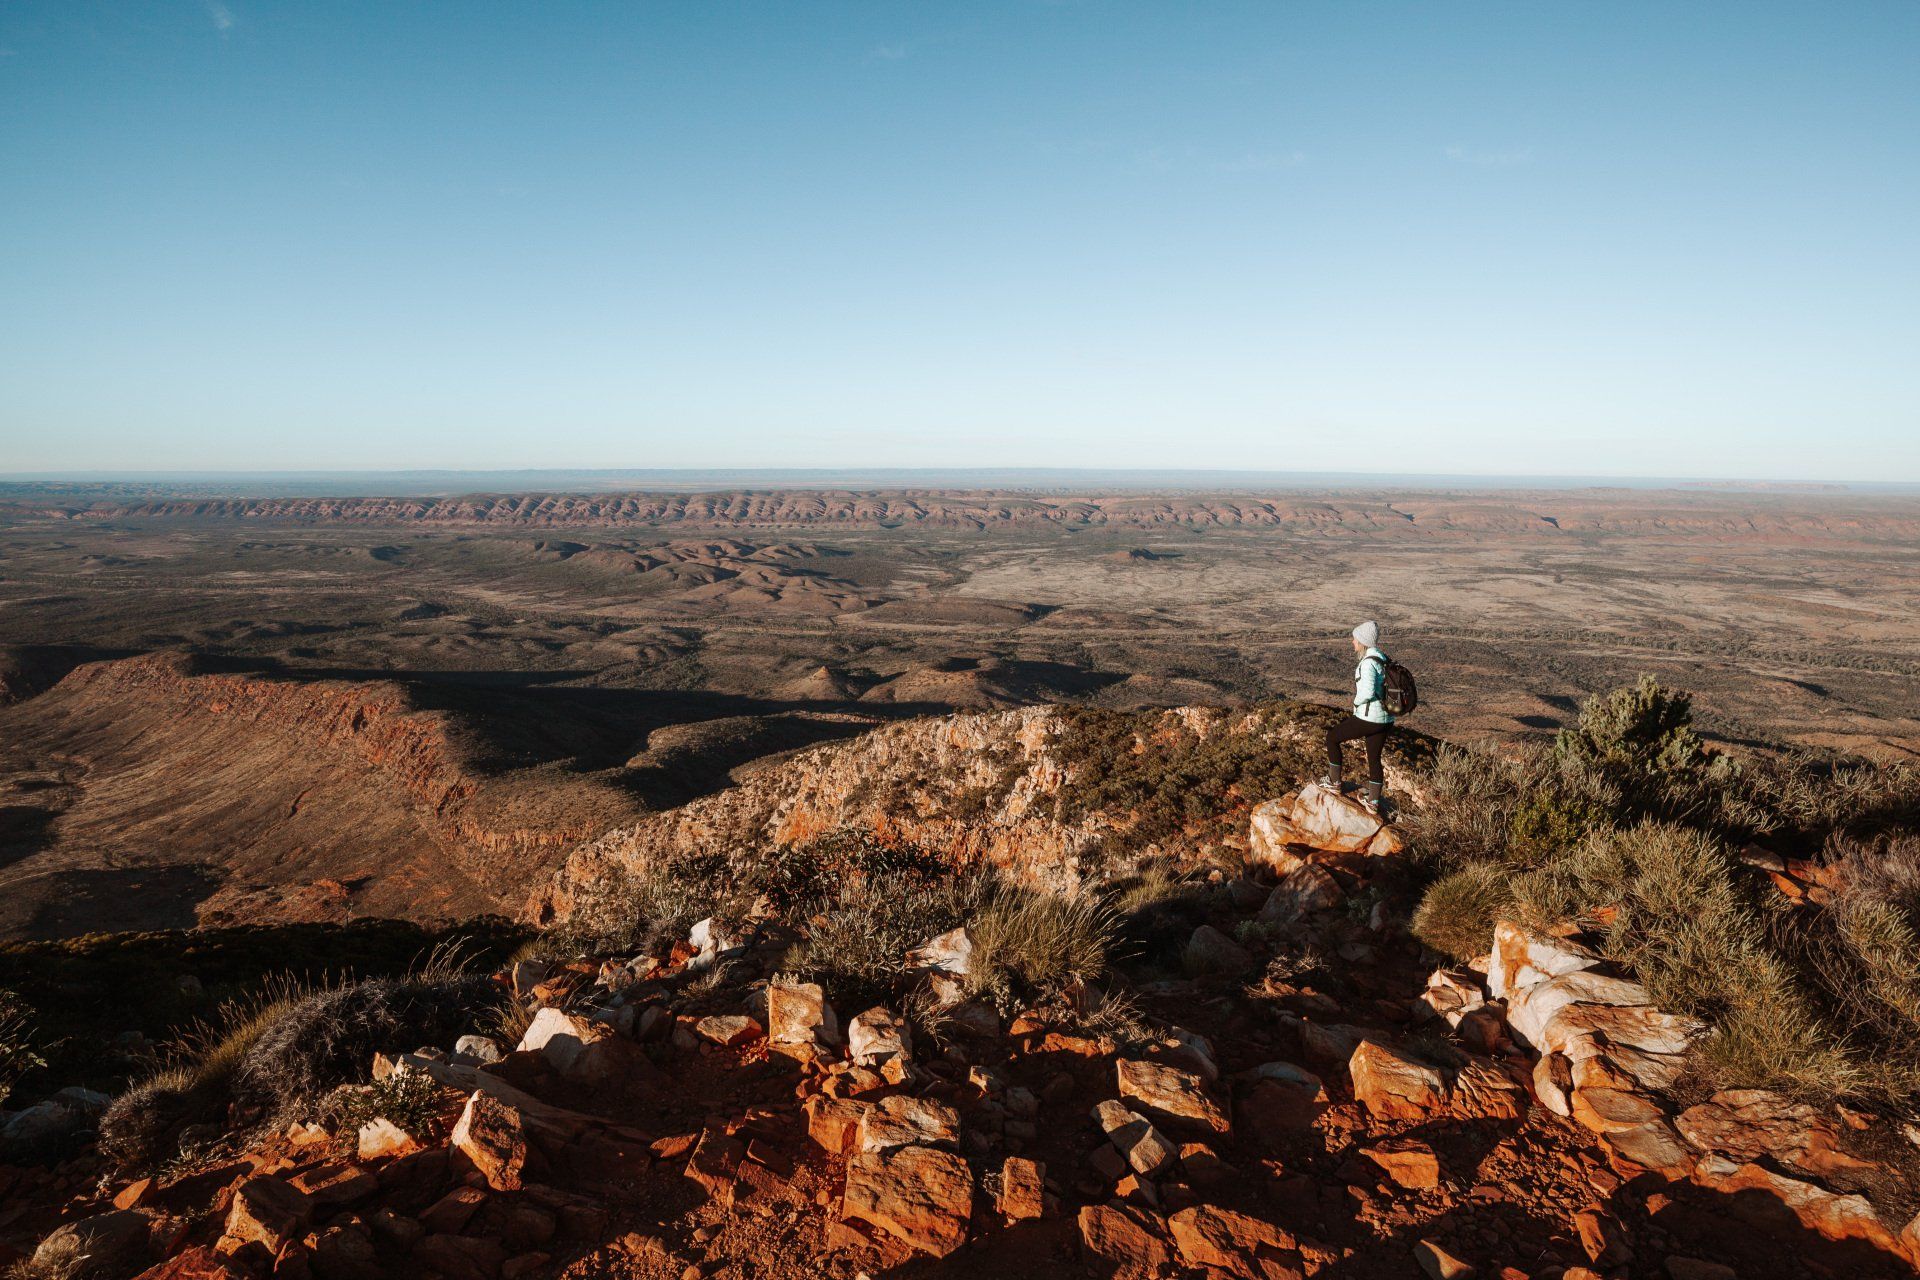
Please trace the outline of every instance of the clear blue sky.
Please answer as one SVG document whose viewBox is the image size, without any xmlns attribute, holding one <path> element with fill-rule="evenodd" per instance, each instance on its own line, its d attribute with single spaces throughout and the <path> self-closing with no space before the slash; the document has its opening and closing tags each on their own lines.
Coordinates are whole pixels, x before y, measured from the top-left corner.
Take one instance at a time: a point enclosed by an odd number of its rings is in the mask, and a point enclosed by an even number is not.
<svg viewBox="0 0 1920 1280">
<path fill-rule="evenodd" d="M 1920 3 L 1035 3 L 483 3 L 11 0 L 0 8 L 0 469 L 1080 465 L 1920 480 Z"/>
</svg>

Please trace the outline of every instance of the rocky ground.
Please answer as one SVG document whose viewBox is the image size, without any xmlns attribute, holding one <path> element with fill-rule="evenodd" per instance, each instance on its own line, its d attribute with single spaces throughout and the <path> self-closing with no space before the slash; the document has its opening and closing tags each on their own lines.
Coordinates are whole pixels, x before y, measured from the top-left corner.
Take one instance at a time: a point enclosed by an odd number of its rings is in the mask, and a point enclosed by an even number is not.
<svg viewBox="0 0 1920 1280">
<path fill-rule="evenodd" d="M 150 1277 L 797 1277 L 808 1276 L 1453 1277 L 1846 1277 L 1908 1274 L 1919 1254 L 1889 1118 L 1845 1108 L 1819 1110 L 1755 1091 L 1676 1099 L 1672 1087 L 1698 1025 L 1654 1008 L 1631 975 L 1610 971 L 1579 940 L 1502 926 L 1472 967 L 1437 971 L 1383 903 L 1400 857 L 1398 835 L 1354 803 L 1314 785 L 1252 811 L 1243 872 L 1212 876 L 1178 976 L 1139 982 L 1124 1020 L 1092 984 L 1031 1007 L 1000 1009 L 965 994 L 976 947 L 965 929 L 925 941 L 891 1000 L 835 1010 L 820 987 L 779 974 L 791 937 L 780 919 L 701 924 L 664 952 L 520 961 L 495 976 L 525 1015 L 516 1044 L 478 1034 L 375 1060 L 364 1096 L 418 1095 L 402 1126 L 384 1114 L 343 1126 L 321 1110 L 223 1134 L 192 1159 L 132 1180 L 94 1156 L 0 1169 L 0 1232 L 49 1276 L 77 1246 L 122 1274 Z M 71 1095 L 8 1122 L 49 1123 L 96 1100 Z"/>
</svg>

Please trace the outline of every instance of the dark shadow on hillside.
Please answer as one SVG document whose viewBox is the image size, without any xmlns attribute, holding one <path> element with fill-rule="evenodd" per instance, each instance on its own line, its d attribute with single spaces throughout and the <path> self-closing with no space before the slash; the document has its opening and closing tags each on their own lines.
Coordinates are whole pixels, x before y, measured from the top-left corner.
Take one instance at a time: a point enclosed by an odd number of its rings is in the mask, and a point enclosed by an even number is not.
<svg viewBox="0 0 1920 1280">
<path fill-rule="evenodd" d="M 217 871 L 203 866 L 181 865 L 165 867 L 62 871 L 60 898 L 40 904 L 19 934 L 31 938 L 53 938 L 82 934 L 124 931 L 136 920 L 143 930 L 192 928 L 197 922 L 197 906 L 219 888 L 222 878 Z"/>
<path fill-rule="evenodd" d="M 54 820 L 60 815 L 58 810 L 39 806 L 25 805 L 0 805 L 0 870 L 15 864 L 51 846 Z"/>
</svg>

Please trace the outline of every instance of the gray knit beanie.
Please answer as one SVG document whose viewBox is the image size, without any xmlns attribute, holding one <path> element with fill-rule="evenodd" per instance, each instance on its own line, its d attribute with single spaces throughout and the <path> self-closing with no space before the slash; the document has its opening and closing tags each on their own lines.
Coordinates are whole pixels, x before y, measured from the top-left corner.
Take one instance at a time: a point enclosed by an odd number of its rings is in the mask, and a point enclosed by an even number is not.
<svg viewBox="0 0 1920 1280">
<path fill-rule="evenodd" d="M 1361 623 L 1352 630 L 1352 637 L 1365 646 L 1370 648 L 1377 647 L 1380 639 L 1380 628 L 1376 622 L 1369 620 Z"/>
</svg>

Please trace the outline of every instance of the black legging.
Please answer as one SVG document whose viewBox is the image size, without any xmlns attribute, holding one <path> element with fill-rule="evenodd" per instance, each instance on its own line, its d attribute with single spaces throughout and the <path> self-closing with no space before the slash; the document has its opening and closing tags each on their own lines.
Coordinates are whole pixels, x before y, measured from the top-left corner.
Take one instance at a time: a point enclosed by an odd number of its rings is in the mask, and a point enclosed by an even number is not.
<svg viewBox="0 0 1920 1280">
<path fill-rule="evenodd" d="M 1368 780 L 1375 783 L 1383 782 L 1381 755 L 1389 726 L 1364 720 L 1350 714 L 1329 728 L 1326 735 L 1326 741 L 1329 763 L 1335 766 L 1342 765 L 1342 744 L 1355 739 L 1364 739 Z"/>
</svg>

